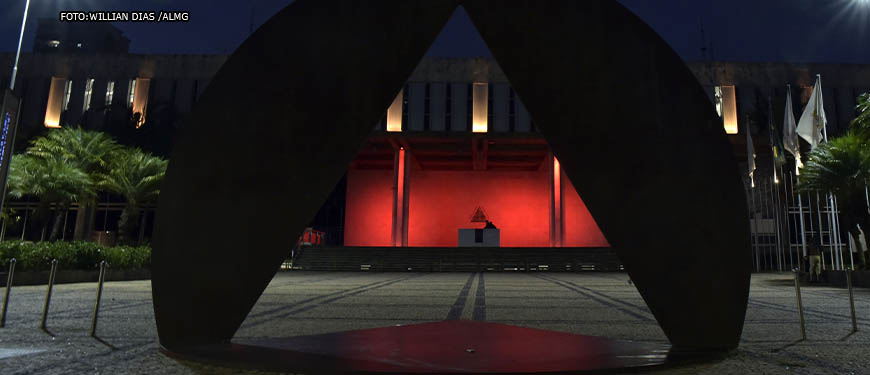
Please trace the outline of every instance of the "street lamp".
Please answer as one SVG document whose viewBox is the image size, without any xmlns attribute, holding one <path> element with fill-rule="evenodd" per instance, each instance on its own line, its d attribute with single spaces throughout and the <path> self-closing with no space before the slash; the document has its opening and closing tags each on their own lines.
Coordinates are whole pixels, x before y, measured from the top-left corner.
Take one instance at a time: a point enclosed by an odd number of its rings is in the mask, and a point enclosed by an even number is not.
<svg viewBox="0 0 870 375">
<path fill-rule="evenodd" d="M 15 60 L 8 91 L 4 93 L 0 110 L 0 149 L 0 180 L 0 213 L 2 213 L 5 203 L 7 193 L 9 165 L 14 145 L 14 138 L 17 128 L 20 109 L 20 99 L 15 99 L 13 92 L 14 90 L 23 40 L 30 0 L 26 0 Z M 7 110 L 10 100 L 17 101 L 14 112 L 14 118 Z M 4 218 L 2 224 L 2 229 L 0 229 L 0 241 L 2 241 L 5 234 L 5 229 L 8 218 Z M 10 129 L 9 125 L 14 121 Z"/>
<path fill-rule="evenodd" d="M 30 0 L 26 0 L 24 13 L 23 16 L 18 44 L 15 61 L 13 66 L 13 70 L 9 88 L 14 91 L 14 86 L 15 84 L 21 50 L 25 28 L 27 16 L 29 8 Z"/>
</svg>

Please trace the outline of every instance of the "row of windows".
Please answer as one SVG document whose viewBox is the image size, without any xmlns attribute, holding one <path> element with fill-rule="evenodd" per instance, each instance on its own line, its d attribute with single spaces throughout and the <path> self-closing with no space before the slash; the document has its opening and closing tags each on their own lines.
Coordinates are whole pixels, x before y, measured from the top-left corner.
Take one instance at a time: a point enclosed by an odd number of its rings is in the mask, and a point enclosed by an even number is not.
<svg viewBox="0 0 870 375">
<path fill-rule="evenodd" d="M 60 121 L 61 113 L 69 110 L 70 99 L 74 89 L 72 80 L 60 77 L 52 77 L 45 114 L 44 127 L 60 127 Z M 127 108 L 132 108 L 133 112 L 140 113 L 138 127 L 145 122 L 145 114 L 147 109 L 148 93 L 150 85 L 150 79 L 144 78 L 135 78 L 127 81 L 127 92 L 125 96 L 125 103 Z M 82 112 L 86 112 L 91 108 L 95 79 L 89 78 L 84 81 Z M 116 81 L 107 81 L 105 88 L 105 107 L 112 106 L 115 94 Z"/>
<path fill-rule="evenodd" d="M 470 123 L 470 131 L 484 133 L 488 131 L 504 132 L 531 131 L 535 128 L 530 115 L 513 89 L 505 83 L 480 83 L 410 82 L 397 96 L 389 110 L 386 120 L 378 126 L 391 132 L 406 131 L 468 131 Z M 739 99 L 735 85 L 724 85 L 709 88 L 709 94 L 718 115 L 722 118 L 724 130 L 729 134 L 739 134 L 738 122 L 742 123 L 740 113 L 758 116 L 767 114 L 767 99 L 763 100 L 763 105 L 753 102 L 761 99 L 763 91 L 756 88 L 741 89 L 743 104 Z M 799 88 L 795 96 L 795 108 L 802 108 L 801 104 L 807 101 L 812 90 L 812 86 Z M 849 100 L 853 93 L 849 92 L 829 92 L 828 95 L 839 94 Z M 831 110 L 829 114 L 829 124 L 835 124 L 832 118 L 836 111 Z M 783 88 L 774 90 L 779 95 L 785 92 Z M 838 96 L 836 107 L 842 107 Z M 763 125 L 766 121 L 757 120 L 753 121 Z M 825 106 L 834 104 L 833 100 Z M 388 116 L 391 112 L 395 117 Z M 742 108 L 738 113 L 738 106 Z M 843 113 L 848 117 L 850 113 Z"/>
<path fill-rule="evenodd" d="M 389 108 L 386 117 L 378 127 L 391 132 L 412 131 L 468 131 L 467 124 L 471 124 L 471 131 L 475 133 L 485 133 L 491 130 L 512 132 L 519 131 L 531 131 L 534 127 L 531 117 L 512 88 L 505 84 L 492 84 L 479 82 L 469 83 L 456 83 L 427 82 L 423 83 L 408 83 L 398 94 Z M 713 90 L 714 104 L 717 112 L 722 119 L 727 134 L 738 134 L 738 126 L 737 103 L 734 86 L 716 86 Z"/>
<path fill-rule="evenodd" d="M 378 128 L 393 132 L 402 131 L 469 131 L 483 133 L 490 131 L 501 132 L 527 132 L 536 129 L 530 115 L 514 90 L 506 83 L 411 82 L 405 85 L 389 108 L 384 119 L 378 124 Z M 115 99 L 116 81 L 105 81 L 105 87 L 97 87 L 94 77 L 74 82 L 66 78 L 52 77 L 44 121 L 45 127 L 60 127 L 61 112 L 69 110 L 70 100 L 75 90 L 83 90 L 81 109 L 84 113 L 91 108 L 96 93 L 105 89 L 104 104 L 109 107 Z M 738 134 L 738 105 L 742 112 L 752 112 L 752 103 L 746 103 L 748 97 L 761 95 L 760 89 L 741 89 L 743 104 L 739 103 L 736 87 L 724 85 L 708 88 L 715 109 L 722 119 L 726 134 Z M 146 78 L 135 78 L 119 83 L 126 84 L 124 102 L 127 108 L 132 108 L 134 113 L 140 113 L 138 125 L 144 124 L 151 80 Z M 800 88 L 794 99 L 806 102 L 812 87 Z M 831 98 L 838 102 L 826 102 L 826 107 L 836 105 L 835 109 L 841 107 L 839 98 Z M 175 97 L 177 81 L 172 81 L 171 97 Z M 829 123 L 834 123 L 830 117 L 837 113 L 829 110 Z M 851 92 L 834 92 L 848 97 Z M 162 92 L 168 89 L 160 80 Z M 194 81 L 193 93 L 198 92 Z M 796 110 L 801 105 L 796 102 Z M 779 94 L 783 90 L 774 90 Z"/>
<path fill-rule="evenodd" d="M 477 82 L 467 83 L 433 82 L 412 82 L 405 85 L 395 98 L 384 119 L 378 124 L 378 128 L 392 132 L 407 131 L 469 131 L 477 133 L 485 133 L 489 131 L 504 132 L 528 132 L 535 128 L 527 110 L 511 87 L 505 83 L 491 83 Z"/>
</svg>

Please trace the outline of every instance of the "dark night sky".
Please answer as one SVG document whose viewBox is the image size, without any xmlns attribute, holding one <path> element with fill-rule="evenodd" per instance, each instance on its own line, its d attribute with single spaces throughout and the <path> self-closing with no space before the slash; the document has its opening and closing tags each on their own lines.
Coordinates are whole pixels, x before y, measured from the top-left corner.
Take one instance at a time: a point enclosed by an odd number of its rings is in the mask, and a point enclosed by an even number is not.
<svg viewBox="0 0 870 375">
<path fill-rule="evenodd" d="M 713 58 L 717 60 L 748 61 L 831 62 L 870 64 L 870 0 L 733 0 L 726 2 L 711 0 L 619 0 L 655 29 L 687 60 L 701 60 L 701 27 L 703 23 L 708 42 L 712 42 Z M 36 17 L 57 17 L 59 10 L 175 10 L 190 11 L 190 23 L 115 23 L 132 40 L 131 53 L 230 53 L 248 36 L 253 3 L 255 28 L 293 0 L 189 0 L 184 2 L 169 0 L 62 0 L 52 1 L 32 0 L 24 47 L 29 52 L 33 40 Z M 461 12 L 454 16 L 428 54 L 437 56 L 487 56 L 488 51 L 465 14 Z M 0 51 L 15 51 L 24 0 L 3 0 L 0 4 Z"/>
</svg>

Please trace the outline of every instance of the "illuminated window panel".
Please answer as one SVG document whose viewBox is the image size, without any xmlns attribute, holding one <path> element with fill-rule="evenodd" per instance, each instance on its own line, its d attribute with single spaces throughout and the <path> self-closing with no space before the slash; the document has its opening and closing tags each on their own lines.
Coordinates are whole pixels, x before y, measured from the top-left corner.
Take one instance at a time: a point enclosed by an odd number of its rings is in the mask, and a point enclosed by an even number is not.
<svg viewBox="0 0 870 375">
<path fill-rule="evenodd" d="M 727 134 L 738 134 L 738 120 L 736 104 L 735 86 L 720 86 L 721 94 L 721 115 L 723 119 L 724 128 Z"/>
<path fill-rule="evenodd" d="M 715 87 L 714 88 L 714 97 L 715 107 L 717 114 L 721 119 L 722 115 L 722 91 L 721 86 L 717 86 Z"/>
<path fill-rule="evenodd" d="M 83 104 L 83 113 L 89 110 L 90 106 L 93 89 L 94 79 L 90 78 L 85 81 L 85 88 Z"/>
<path fill-rule="evenodd" d="M 69 103 L 72 91 L 72 81 L 70 80 L 66 80 L 64 90 L 63 99 L 62 110 L 66 112 L 69 108 Z"/>
<path fill-rule="evenodd" d="M 472 133 L 486 133 L 488 130 L 488 83 L 473 83 L 473 93 L 472 91 L 473 98 Z"/>
<path fill-rule="evenodd" d="M 136 125 L 137 128 L 143 125 L 145 121 L 145 116 L 147 108 L 150 84 L 150 79 L 144 78 L 136 78 L 134 86 L 134 94 L 131 98 L 132 102 L 133 114 L 139 113 L 138 121 Z"/>
<path fill-rule="evenodd" d="M 115 83 L 114 81 L 108 81 L 107 86 L 105 98 L 105 106 L 111 106 L 113 98 Z"/>
<path fill-rule="evenodd" d="M 60 124 L 59 122 L 64 102 L 64 90 L 66 87 L 66 79 L 64 78 L 52 77 L 50 87 L 47 106 L 46 107 L 44 122 L 44 127 L 55 128 L 59 128 Z"/>
<path fill-rule="evenodd" d="M 128 108 L 132 107 L 135 95 L 135 93 L 136 79 L 133 79 L 129 81 L 128 87 L 127 98 L 127 102 L 126 104 Z"/>
<path fill-rule="evenodd" d="M 402 116 L 403 100 L 404 90 L 400 90 L 400 91 L 390 106 L 387 111 L 386 126 L 388 132 L 402 132 Z"/>
</svg>

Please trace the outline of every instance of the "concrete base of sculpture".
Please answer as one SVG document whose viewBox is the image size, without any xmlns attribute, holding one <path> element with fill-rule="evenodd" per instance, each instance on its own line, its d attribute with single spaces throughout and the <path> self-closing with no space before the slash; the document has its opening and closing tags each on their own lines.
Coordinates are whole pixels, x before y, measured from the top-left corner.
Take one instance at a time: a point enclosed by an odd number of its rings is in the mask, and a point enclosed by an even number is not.
<svg viewBox="0 0 870 375">
<path fill-rule="evenodd" d="M 698 358 L 672 352 L 669 345 L 641 343 L 474 321 L 453 320 L 448 321 L 285 338 L 239 340 L 235 343 L 199 346 L 183 352 L 164 351 L 169 355 L 179 358 L 232 367 L 296 373 L 357 374 L 407 374 L 436 373 L 441 374 L 486 373 L 490 374 L 521 373 L 598 373 L 607 371 L 631 369 L 635 370 L 679 364 Z"/>
</svg>

